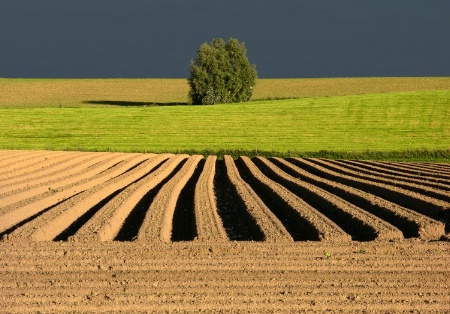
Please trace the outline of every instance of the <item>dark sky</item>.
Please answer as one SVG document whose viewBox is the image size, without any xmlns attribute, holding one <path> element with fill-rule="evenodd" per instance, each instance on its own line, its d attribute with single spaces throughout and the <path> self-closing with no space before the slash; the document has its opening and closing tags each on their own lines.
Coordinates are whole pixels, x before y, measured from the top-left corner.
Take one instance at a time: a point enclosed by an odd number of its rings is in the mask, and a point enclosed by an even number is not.
<svg viewBox="0 0 450 314">
<path fill-rule="evenodd" d="M 250 61 L 256 64 L 259 77 L 344 77 L 367 76 L 450 76 L 450 0 L 444 0 L 275 0 L 69 0 L 0 0 L 0 77 L 56 77 L 61 78 L 86 77 L 187 77 L 190 62 L 202 42 L 209 42 L 216 37 L 234 37 L 246 43 Z"/>
</svg>

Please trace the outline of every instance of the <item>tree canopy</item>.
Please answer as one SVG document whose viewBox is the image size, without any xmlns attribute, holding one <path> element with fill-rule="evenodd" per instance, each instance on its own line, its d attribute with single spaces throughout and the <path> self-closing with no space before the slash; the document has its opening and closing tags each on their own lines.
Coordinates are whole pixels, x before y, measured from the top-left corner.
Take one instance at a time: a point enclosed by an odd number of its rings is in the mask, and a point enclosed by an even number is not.
<svg viewBox="0 0 450 314">
<path fill-rule="evenodd" d="M 204 105 L 208 104 L 225 103 L 244 102 L 250 100 L 252 96 L 252 91 L 256 81 L 257 75 L 256 66 L 250 63 L 247 57 L 247 51 L 244 43 L 234 38 L 229 38 L 227 42 L 220 38 L 215 38 L 210 44 L 204 43 L 200 46 L 195 59 L 191 60 L 189 81 L 190 89 L 189 96 L 192 103 Z"/>
</svg>

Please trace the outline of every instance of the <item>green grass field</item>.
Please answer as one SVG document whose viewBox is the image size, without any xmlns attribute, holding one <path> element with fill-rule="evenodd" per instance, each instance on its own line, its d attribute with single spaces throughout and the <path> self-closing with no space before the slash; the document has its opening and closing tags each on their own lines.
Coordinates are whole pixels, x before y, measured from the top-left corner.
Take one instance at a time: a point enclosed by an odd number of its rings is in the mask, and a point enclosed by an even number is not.
<svg viewBox="0 0 450 314">
<path fill-rule="evenodd" d="M 449 161 L 450 155 L 450 78 L 398 79 L 370 79 L 315 79 L 271 80 L 259 80 L 259 91 L 255 90 L 255 98 L 296 98 L 277 100 L 262 100 L 241 104 L 205 106 L 187 106 L 178 91 L 183 85 L 187 94 L 186 80 L 21 80 L 1 79 L 0 84 L 3 92 L 0 101 L 0 149 L 32 149 L 114 151 L 178 152 L 212 154 L 253 155 L 257 154 L 282 156 L 293 155 L 325 157 Z M 18 93 L 19 88 L 28 91 L 23 97 Z M 343 83 L 360 82 L 350 88 Z M 284 91 L 280 87 L 284 81 L 287 86 Z M 140 95 L 144 89 L 150 94 Z"/>
</svg>

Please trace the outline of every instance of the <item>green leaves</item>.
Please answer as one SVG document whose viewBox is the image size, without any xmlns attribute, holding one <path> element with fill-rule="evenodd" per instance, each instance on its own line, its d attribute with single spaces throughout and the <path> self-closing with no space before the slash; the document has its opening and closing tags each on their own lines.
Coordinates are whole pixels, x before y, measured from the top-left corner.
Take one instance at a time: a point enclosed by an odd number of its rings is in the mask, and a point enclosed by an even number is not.
<svg viewBox="0 0 450 314">
<path fill-rule="evenodd" d="M 211 44 L 203 43 L 200 47 L 194 60 L 191 60 L 189 81 L 190 89 L 189 96 L 193 104 L 199 104 L 203 105 L 221 103 L 225 103 L 244 102 L 250 100 L 252 93 L 252 89 L 255 84 L 257 76 L 256 66 L 250 63 L 246 55 L 247 51 L 244 44 L 233 38 L 229 38 L 227 42 L 220 38 L 212 39 Z"/>
</svg>

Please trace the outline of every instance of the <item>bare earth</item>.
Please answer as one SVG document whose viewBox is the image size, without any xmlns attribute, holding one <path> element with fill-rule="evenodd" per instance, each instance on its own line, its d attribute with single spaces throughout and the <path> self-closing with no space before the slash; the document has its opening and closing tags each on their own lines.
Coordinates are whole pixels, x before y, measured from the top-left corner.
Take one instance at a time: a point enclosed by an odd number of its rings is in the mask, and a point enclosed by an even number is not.
<svg viewBox="0 0 450 314">
<path fill-rule="evenodd" d="M 0 313 L 148 313 L 212 313 L 252 312 L 257 313 L 303 312 L 320 313 L 450 313 L 450 164 L 338 161 L 315 159 L 246 158 L 218 160 L 214 157 L 162 154 L 91 153 L 36 151 L 0 151 Z"/>
</svg>

